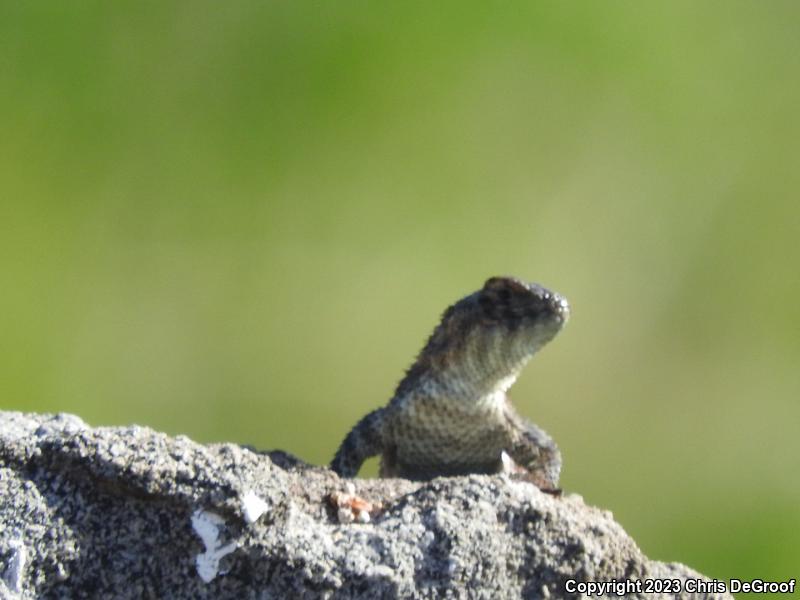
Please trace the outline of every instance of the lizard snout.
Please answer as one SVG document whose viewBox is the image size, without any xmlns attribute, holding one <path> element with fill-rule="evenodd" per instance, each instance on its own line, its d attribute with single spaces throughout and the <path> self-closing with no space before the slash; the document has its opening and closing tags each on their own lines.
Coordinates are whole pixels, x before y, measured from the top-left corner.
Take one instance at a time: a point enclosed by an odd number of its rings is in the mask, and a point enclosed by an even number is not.
<svg viewBox="0 0 800 600">
<path fill-rule="evenodd" d="M 551 304 L 554 311 L 561 319 L 562 323 L 566 323 L 570 316 L 570 307 L 566 298 L 556 293 L 552 293 Z"/>
</svg>

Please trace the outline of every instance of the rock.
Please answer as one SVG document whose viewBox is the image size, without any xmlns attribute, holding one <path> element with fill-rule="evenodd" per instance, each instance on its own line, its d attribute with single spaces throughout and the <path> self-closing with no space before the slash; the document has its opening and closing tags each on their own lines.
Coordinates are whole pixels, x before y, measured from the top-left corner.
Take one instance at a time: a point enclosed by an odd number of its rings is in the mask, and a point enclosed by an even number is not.
<svg viewBox="0 0 800 600">
<path fill-rule="evenodd" d="M 77 417 L 0 412 L 0 598 L 143 598 L 562 598 L 581 597 L 564 589 L 569 580 L 619 582 L 650 579 L 708 580 L 684 566 L 649 561 L 608 512 L 587 506 L 578 495 L 555 497 L 505 475 L 441 478 L 425 484 L 399 480 L 354 480 L 350 486 L 327 469 L 311 467 L 283 452 L 264 453 L 232 444 L 200 445 L 182 436 L 172 437 L 142 427 L 90 428 Z M 341 523 L 341 513 L 350 505 L 371 514 Z M 726 594 L 691 594 L 683 592 L 669 598 L 731 598 Z M 628 593 L 629 598 L 655 598 L 659 593 Z"/>
</svg>

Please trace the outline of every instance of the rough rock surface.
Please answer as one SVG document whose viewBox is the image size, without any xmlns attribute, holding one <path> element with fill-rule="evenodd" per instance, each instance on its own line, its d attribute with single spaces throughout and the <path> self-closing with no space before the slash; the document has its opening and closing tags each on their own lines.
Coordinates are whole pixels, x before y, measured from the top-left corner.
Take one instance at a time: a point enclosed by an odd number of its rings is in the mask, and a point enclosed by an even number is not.
<svg viewBox="0 0 800 600">
<path fill-rule="evenodd" d="M 77 417 L 0 412 L 0 597 L 5 598 L 487 598 L 556 598 L 581 597 L 564 591 L 566 582 L 661 578 L 693 579 L 703 577 L 681 565 L 649 561 L 608 512 L 587 506 L 578 495 L 555 497 L 502 475 L 443 478 L 422 484 L 399 480 L 354 480 L 355 494 L 384 507 L 367 522 L 341 523 L 329 495 L 347 490 L 347 484 L 327 469 L 310 467 L 282 452 L 262 453 L 233 444 L 201 445 L 181 436 L 171 437 L 142 427 L 90 428 Z M 676 597 L 731 597 L 682 593 Z M 629 594 L 625 597 L 660 597 L 655 594 Z"/>
</svg>

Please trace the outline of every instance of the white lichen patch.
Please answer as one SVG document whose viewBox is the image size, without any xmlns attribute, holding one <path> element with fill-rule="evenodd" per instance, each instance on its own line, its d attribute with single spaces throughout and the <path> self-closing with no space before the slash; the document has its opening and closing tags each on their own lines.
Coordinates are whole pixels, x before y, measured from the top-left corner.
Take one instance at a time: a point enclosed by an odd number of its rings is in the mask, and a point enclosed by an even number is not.
<svg viewBox="0 0 800 600">
<path fill-rule="evenodd" d="M 195 561 L 198 574 L 204 582 L 208 583 L 220 574 L 219 567 L 220 560 L 237 548 L 237 542 L 231 542 L 223 546 L 220 541 L 220 530 L 225 524 L 224 519 L 215 513 L 198 509 L 193 513 L 191 520 L 193 528 L 202 541 L 205 547 L 205 552 L 198 554 Z"/>
<path fill-rule="evenodd" d="M 268 511 L 270 507 L 268 503 L 251 490 L 249 490 L 240 498 L 244 517 L 248 524 L 254 524 L 264 513 Z"/>
<path fill-rule="evenodd" d="M 21 539 L 13 539 L 9 541 L 8 545 L 11 550 L 10 558 L 3 579 L 9 591 L 16 594 L 22 593 L 22 583 L 25 567 L 27 560 L 27 549 Z"/>
</svg>

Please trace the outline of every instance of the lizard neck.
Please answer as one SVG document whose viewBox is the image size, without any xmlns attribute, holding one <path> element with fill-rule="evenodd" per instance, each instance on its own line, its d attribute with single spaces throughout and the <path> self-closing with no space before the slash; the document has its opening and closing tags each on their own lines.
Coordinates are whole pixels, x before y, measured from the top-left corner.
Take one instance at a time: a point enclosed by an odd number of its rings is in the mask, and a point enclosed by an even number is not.
<svg viewBox="0 0 800 600">
<path fill-rule="evenodd" d="M 538 349 L 521 336 L 510 336 L 499 331 L 482 331 L 480 335 L 472 335 L 465 338 L 456 346 L 448 348 L 446 352 L 432 353 L 423 352 L 398 388 L 398 393 L 415 390 L 429 395 L 450 397 L 474 408 L 496 406 L 505 402 L 505 393 L 515 382 L 522 369 Z"/>
</svg>

